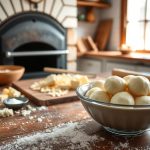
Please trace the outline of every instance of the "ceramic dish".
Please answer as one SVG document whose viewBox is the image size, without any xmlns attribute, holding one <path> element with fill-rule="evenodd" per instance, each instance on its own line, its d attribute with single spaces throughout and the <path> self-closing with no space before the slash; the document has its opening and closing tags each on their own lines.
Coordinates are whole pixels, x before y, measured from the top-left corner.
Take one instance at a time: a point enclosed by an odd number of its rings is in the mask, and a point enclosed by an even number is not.
<svg viewBox="0 0 150 150">
<path fill-rule="evenodd" d="M 125 105 L 113 104 L 109 103 L 99 102 L 88 98 L 84 96 L 86 92 L 90 87 L 90 85 L 88 84 L 84 84 L 86 85 L 79 86 L 76 91 L 76 92 L 82 103 L 85 109 L 90 115 L 93 119 L 99 123 L 108 131 L 116 134 L 125 135 L 134 135 L 142 133 L 147 130 L 150 126 L 150 116 L 149 118 L 150 110 L 150 105 L 142 106 L 144 105 L 131 105 L 133 106 Z"/>
<path fill-rule="evenodd" d="M 19 109 L 26 105 L 27 104 L 29 100 L 25 97 L 16 97 L 12 98 L 14 97 L 6 99 L 5 99 L 3 103 L 5 104 L 5 106 L 11 109 Z"/>
</svg>

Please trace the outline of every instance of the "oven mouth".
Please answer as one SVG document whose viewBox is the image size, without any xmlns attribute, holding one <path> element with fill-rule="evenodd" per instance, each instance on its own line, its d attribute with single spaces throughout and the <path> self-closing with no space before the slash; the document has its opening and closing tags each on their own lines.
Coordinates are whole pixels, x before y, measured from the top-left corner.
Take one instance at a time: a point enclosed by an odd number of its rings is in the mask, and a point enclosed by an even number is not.
<svg viewBox="0 0 150 150">
<path fill-rule="evenodd" d="M 67 55 L 68 51 L 66 50 L 67 44 L 66 33 L 66 29 L 59 23 L 54 19 L 50 16 L 37 12 L 30 12 L 26 13 L 23 13 L 15 16 L 6 21 L 5 23 L 1 25 L 0 30 L 0 64 L 23 65 L 26 69 L 25 76 L 31 74 L 33 75 L 31 77 L 35 76 L 36 77 L 41 76 L 44 67 L 66 68 L 67 60 Z M 45 73 L 42 74 L 45 75 Z"/>
</svg>

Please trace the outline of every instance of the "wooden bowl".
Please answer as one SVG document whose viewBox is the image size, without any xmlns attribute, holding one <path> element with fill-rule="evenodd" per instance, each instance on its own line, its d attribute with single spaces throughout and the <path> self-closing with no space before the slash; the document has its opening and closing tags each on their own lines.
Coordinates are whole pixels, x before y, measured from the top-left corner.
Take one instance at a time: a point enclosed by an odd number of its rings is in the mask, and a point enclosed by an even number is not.
<svg viewBox="0 0 150 150">
<path fill-rule="evenodd" d="M 13 82 L 17 81 L 23 76 L 25 69 L 23 66 L 9 65 L 0 65 L 0 85 L 5 85 L 13 83 Z"/>
<path fill-rule="evenodd" d="M 131 50 L 121 50 L 119 51 L 123 54 L 130 54 L 131 52 Z"/>
</svg>

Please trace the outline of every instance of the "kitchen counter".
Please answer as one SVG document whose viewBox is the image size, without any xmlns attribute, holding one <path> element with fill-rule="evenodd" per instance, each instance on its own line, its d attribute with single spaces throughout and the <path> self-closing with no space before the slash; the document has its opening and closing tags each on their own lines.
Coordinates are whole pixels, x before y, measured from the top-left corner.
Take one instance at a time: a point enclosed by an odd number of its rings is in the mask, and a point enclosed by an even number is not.
<svg viewBox="0 0 150 150">
<path fill-rule="evenodd" d="M 134 61 L 144 63 L 150 63 L 150 53 L 138 53 L 134 52 L 129 54 L 123 54 L 119 51 L 101 51 L 97 53 L 93 52 L 88 52 L 81 56 L 78 57 L 94 58 L 96 59 L 103 58 L 113 59 L 124 60 L 131 61 L 136 62 Z"/>
</svg>

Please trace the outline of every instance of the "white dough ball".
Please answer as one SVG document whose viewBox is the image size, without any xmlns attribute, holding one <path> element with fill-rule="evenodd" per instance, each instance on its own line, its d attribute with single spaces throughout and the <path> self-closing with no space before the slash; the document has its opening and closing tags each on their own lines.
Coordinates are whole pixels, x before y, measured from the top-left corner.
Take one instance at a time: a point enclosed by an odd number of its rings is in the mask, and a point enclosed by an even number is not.
<svg viewBox="0 0 150 150">
<path fill-rule="evenodd" d="M 128 84 L 128 88 L 131 93 L 136 96 L 145 96 L 149 94 L 150 90 L 150 84 L 149 80 L 145 77 L 141 76 L 136 76 L 133 78 L 131 78 L 129 83 Z"/>
<path fill-rule="evenodd" d="M 135 77 L 134 75 L 128 75 L 122 78 L 126 81 L 127 85 L 129 83 L 131 79 Z"/>
<path fill-rule="evenodd" d="M 108 93 L 113 94 L 120 92 L 125 90 L 126 86 L 125 80 L 122 78 L 118 76 L 111 76 L 107 78 L 104 85 L 105 88 Z"/>
<path fill-rule="evenodd" d="M 98 90 L 101 91 L 99 90 L 103 90 L 98 87 L 95 87 L 90 89 L 86 92 L 85 96 L 88 97 L 95 91 L 98 91 Z"/>
<path fill-rule="evenodd" d="M 110 98 L 108 94 L 104 91 L 94 91 L 90 96 L 89 98 L 95 100 L 102 102 L 109 102 L 110 100 Z"/>
<path fill-rule="evenodd" d="M 104 90 L 105 90 L 104 85 L 105 81 L 103 80 L 95 80 L 97 81 L 93 81 L 89 84 L 91 84 L 91 87 L 98 87 Z"/>
<path fill-rule="evenodd" d="M 141 97 L 137 97 L 135 100 L 135 104 L 138 105 L 150 105 L 150 96 L 139 96 Z"/>
<path fill-rule="evenodd" d="M 120 92 L 116 94 L 112 97 L 110 102 L 114 104 L 131 105 L 134 105 L 135 104 L 133 96 L 131 94 L 127 92 Z"/>
</svg>

